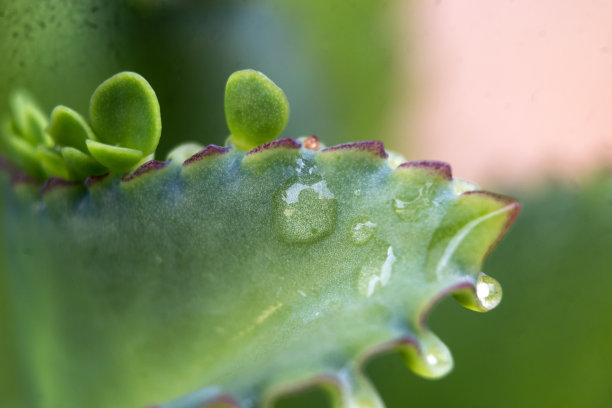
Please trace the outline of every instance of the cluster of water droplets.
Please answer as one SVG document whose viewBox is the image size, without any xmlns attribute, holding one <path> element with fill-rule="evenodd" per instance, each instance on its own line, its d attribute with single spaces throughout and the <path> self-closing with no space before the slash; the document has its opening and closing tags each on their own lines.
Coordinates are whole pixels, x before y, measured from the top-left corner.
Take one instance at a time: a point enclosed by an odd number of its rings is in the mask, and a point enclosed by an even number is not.
<svg viewBox="0 0 612 408">
<path fill-rule="evenodd" d="M 273 197 L 275 222 L 278 233 L 282 240 L 288 243 L 310 243 L 315 242 L 329 235 L 336 229 L 338 201 L 327 185 L 327 181 L 316 171 L 316 167 L 303 156 L 296 160 L 295 175 L 282 184 L 275 192 Z"/>
</svg>

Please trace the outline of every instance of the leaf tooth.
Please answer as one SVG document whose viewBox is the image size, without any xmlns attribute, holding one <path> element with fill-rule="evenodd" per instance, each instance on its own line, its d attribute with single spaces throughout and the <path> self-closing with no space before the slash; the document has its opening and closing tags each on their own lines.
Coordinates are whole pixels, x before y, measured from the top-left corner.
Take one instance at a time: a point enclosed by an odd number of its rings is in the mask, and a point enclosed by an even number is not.
<svg viewBox="0 0 612 408">
<path fill-rule="evenodd" d="M 291 138 L 279 138 L 281 139 L 276 139 L 256 147 L 248 151 L 245 156 L 253 155 L 258 153 L 262 153 L 278 149 L 288 149 L 292 150 L 301 148 L 301 144 L 297 141 Z"/>
<path fill-rule="evenodd" d="M 409 368 L 418 375 L 427 378 L 440 378 L 449 373 L 452 369 L 454 364 L 451 352 L 445 344 L 434 334 L 430 330 L 426 330 L 417 336 L 418 347 L 407 347 L 403 349 L 403 357 Z"/>
<path fill-rule="evenodd" d="M 279 400 L 297 394 L 302 394 L 310 390 L 321 390 L 326 394 L 333 408 L 385 408 L 382 400 L 370 381 L 361 371 L 356 364 L 352 363 L 344 368 L 334 373 L 330 373 L 315 375 L 303 380 L 290 382 L 287 384 L 273 386 L 270 390 L 266 392 L 262 402 L 263 407 L 273 408 Z"/>
<path fill-rule="evenodd" d="M 84 183 L 87 188 L 90 189 L 94 188 L 98 186 L 108 177 L 110 173 L 106 173 L 98 175 L 92 175 L 86 178 Z"/>
<path fill-rule="evenodd" d="M 238 398 L 237 398 L 225 390 L 218 386 L 210 386 L 199 390 L 164 403 L 150 406 L 147 408 L 243 408 L 246 404 L 241 403 Z"/>
<path fill-rule="evenodd" d="M 521 210 L 521 205 L 516 199 L 498 194 L 482 190 L 475 190 L 473 191 L 467 191 L 461 194 L 461 196 L 477 195 L 483 197 L 487 197 L 497 201 L 505 205 L 505 208 L 509 208 L 507 219 L 505 224 L 497 238 L 491 245 L 485 257 L 486 258 L 491 250 L 496 246 L 499 241 L 507 232 L 518 216 Z"/>
<path fill-rule="evenodd" d="M 400 171 L 408 169 L 419 169 L 427 171 L 432 173 L 436 175 L 441 178 L 448 180 L 452 180 L 452 174 L 451 167 L 448 163 L 437 161 L 431 161 L 428 160 L 424 161 L 414 161 L 402 163 L 397 169 Z"/>
<path fill-rule="evenodd" d="M 229 394 L 225 394 L 216 397 L 206 402 L 199 407 L 203 408 L 241 408 L 243 405 L 237 400 Z"/>
<path fill-rule="evenodd" d="M 353 368 L 347 368 L 340 373 L 340 378 L 342 386 L 342 405 L 338 405 L 338 408 L 384 408 L 385 406 L 380 396 L 371 382 L 360 370 Z"/>
<path fill-rule="evenodd" d="M 347 143 L 329 147 L 321 150 L 321 154 L 329 153 L 334 152 L 359 152 L 368 153 L 382 159 L 386 159 L 388 156 L 383 144 L 381 141 L 363 141 L 359 142 Z"/>
<path fill-rule="evenodd" d="M 440 378 L 448 374 L 452 369 L 454 364 L 451 352 L 448 348 L 437 336 L 427 329 L 419 329 L 419 334 L 407 334 L 401 337 L 378 346 L 369 352 L 368 357 L 393 351 L 398 352 L 404 361 L 407 367 L 411 369 L 414 373 L 422 377 L 432 379 Z"/>
<path fill-rule="evenodd" d="M 45 181 L 40 190 L 40 193 L 43 197 L 62 190 L 69 188 L 73 188 L 81 185 L 81 183 L 74 181 L 67 180 L 59 177 L 51 176 Z"/>
<path fill-rule="evenodd" d="M 277 166 L 290 166 L 294 164 L 296 159 L 300 153 L 301 144 L 297 141 L 291 138 L 281 138 L 263 144 L 252 149 L 246 153 L 242 160 L 243 165 L 247 168 L 261 172 Z"/>
<path fill-rule="evenodd" d="M 33 177 L 28 174 L 20 172 L 13 172 L 11 176 L 10 182 L 12 187 L 17 187 L 21 185 L 36 186 L 40 186 L 40 181 Z"/>
<path fill-rule="evenodd" d="M 483 261 L 512 224 L 520 211 L 520 205 L 514 199 L 483 191 L 467 191 L 458 196 L 438 226 L 430 241 L 426 271 L 426 277 L 428 281 L 435 281 L 443 276 L 468 275 L 475 278 L 480 271 Z"/>
<path fill-rule="evenodd" d="M 170 163 L 170 161 L 164 161 L 150 160 L 131 172 L 122 177 L 121 181 L 124 183 L 127 183 L 131 181 L 144 176 L 153 172 L 166 168 Z"/>
<path fill-rule="evenodd" d="M 217 156 L 230 152 L 230 147 L 223 147 L 212 144 L 210 144 L 200 151 L 189 158 L 183 162 L 182 166 L 186 167 L 194 163 L 199 162 L 205 159 L 205 158 Z"/>
<path fill-rule="evenodd" d="M 274 385 L 264 392 L 262 403 L 263 407 L 274 407 L 280 399 L 293 395 L 300 394 L 313 389 L 321 389 L 330 399 L 334 408 L 342 406 L 343 400 L 343 382 L 339 375 L 328 373 L 311 376 L 303 380 L 291 381 L 285 384 L 279 385 Z"/>
</svg>

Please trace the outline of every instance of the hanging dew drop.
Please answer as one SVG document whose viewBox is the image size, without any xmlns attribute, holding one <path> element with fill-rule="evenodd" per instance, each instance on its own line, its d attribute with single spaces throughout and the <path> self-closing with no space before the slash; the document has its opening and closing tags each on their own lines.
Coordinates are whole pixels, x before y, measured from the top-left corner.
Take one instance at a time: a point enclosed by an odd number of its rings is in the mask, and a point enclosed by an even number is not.
<svg viewBox="0 0 612 408">
<path fill-rule="evenodd" d="M 309 171 L 305 176 L 293 177 L 278 188 L 273 197 L 275 222 L 277 231 L 281 239 L 288 243 L 310 243 L 315 242 L 331 234 L 335 229 L 337 217 L 337 200 L 334 195 L 329 189 L 325 180 Z M 305 173 L 302 168 L 301 175 Z"/>
<path fill-rule="evenodd" d="M 428 332 L 419 339 L 419 344 L 420 352 L 413 352 L 408 356 L 409 360 L 408 362 L 412 370 L 417 374 L 427 378 L 438 378 L 447 374 L 453 368 L 453 359 L 449 349 L 443 342 L 432 333 Z"/>
<path fill-rule="evenodd" d="M 481 272 L 476 282 L 476 295 L 481 306 L 486 310 L 490 310 L 496 307 L 501 302 L 502 296 L 502 289 L 500 284 L 493 278 Z"/>
</svg>

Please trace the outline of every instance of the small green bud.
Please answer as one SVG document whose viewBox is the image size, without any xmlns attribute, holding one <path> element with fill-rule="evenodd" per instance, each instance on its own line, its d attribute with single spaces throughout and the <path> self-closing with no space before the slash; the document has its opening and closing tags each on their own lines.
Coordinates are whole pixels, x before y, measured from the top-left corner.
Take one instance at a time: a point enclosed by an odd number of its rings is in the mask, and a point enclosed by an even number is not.
<svg viewBox="0 0 612 408">
<path fill-rule="evenodd" d="M 3 135 L 6 148 L 11 159 L 19 168 L 35 178 L 41 180 L 45 178 L 45 173 L 42 168 L 38 155 L 37 148 L 26 141 L 17 135 L 4 133 Z"/>
<path fill-rule="evenodd" d="M 24 91 L 17 91 L 11 95 L 10 104 L 13 126 L 18 134 L 32 145 L 44 144 L 44 145 L 52 146 L 52 141 L 45 131 L 48 121 L 46 116 L 34 101 L 32 97 Z"/>
<path fill-rule="evenodd" d="M 228 79 L 225 92 L 225 112 L 227 125 L 231 133 L 229 141 L 240 149 L 248 150 L 276 138 L 283 130 L 288 122 L 289 114 L 289 104 L 283 91 L 262 73 L 250 69 L 235 72 Z"/>
<path fill-rule="evenodd" d="M 111 77 L 98 86 L 90 99 L 90 116 L 93 129 L 99 141 L 112 147 L 119 147 L 134 151 L 138 151 L 145 156 L 154 152 L 159 142 L 161 134 L 161 123 L 160 108 L 155 92 L 146 80 L 141 76 L 132 72 L 122 72 Z M 109 149 L 105 154 L 113 150 Z"/>
<path fill-rule="evenodd" d="M 69 146 L 61 148 L 61 154 L 70 171 L 75 177 L 77 179 L 84 179 L 91 175 L 102 174 L 106 172 L 106 168 L 90 156 L 75 148 Z"/>
<path fill-rule="evenodd" d="M 143 156 L 142 152 L 138 150 L 128 148 L 109 145 L 91 140 L 87 140 L 86 143 L 89 151 L 93 158 L 106 167 L 113 171 L 122 172 L 127 171 L 139 162 Z"/>
<path fill-rule="evenodd" d="M 179 145 L 173 149 L 169 152 L 166 158 L 167 160 L 171 160 L 175 163 L 182 164 L 183 162 L 202 150 L 205 147 L 200 144 L 191 142 L 187 142 Z"/>
<path fill-rule="evenodd" d="M 80 114 L 65 106 L 60 105 L 55 107 L 51 114 L 51 122 L 47 130 L 49 134 L 58 145 L 72 147 L 84 152 L 88 151 L 85 141 L 88 139 L 97 140 L 91 128 L 87 122 Z"/>
<path fill-rule="evenodd" d="M 37 155 L 43 169 L 47 176 L 53 176 L 62 178 L 67 180 L 71 179 L 71 176 L 67 166 L 62 157 L 59 153 L 52 149 L 43 145 L 39 145 L 37 149 Z"/>
</svg>

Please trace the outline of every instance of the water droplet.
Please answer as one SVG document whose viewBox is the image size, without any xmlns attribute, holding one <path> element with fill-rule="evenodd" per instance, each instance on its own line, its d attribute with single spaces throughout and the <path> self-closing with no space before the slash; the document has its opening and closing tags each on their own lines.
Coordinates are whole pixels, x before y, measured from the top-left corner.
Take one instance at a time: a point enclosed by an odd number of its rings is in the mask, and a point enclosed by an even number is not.
<svg viewBox="0 0 612 408">
<path fill-rule="evenodd" d="M 352 242 L 356 245 L 362 245 L 368 242 L 374 235 L 377 229 L 377 224 L 365 219 L 354 220 L 350 232 L 350 237 Z"/>
<path fill-rule="evenodd" d="M 376 254 L 368 264 L 363 266 L 360 272 L 358 282 L 358 289 L 360 294 L 365 297 L 369 297 L 373 295 L 376 290 L 385 286 L 389 283 L 392 273 L 392 267 L 396 260 L 396 256 L 394 255 L 392 246 L 385 245 L 380 240 L 380 244 L 376 245 L 379 249 Z M 386 254 L 381 252 L 380 249 L 385 250 Z M 382 248 L 379 246 L 384 245 Z"/>
<path fill-rule="evenodd" d="M 481 272 L 476 282 L 476 295 L 482 307 L 487 310 L 490 310 L 494 308 L 501 302 L 502 296 L 502 289 L 500 284 L 493 278 Z"/>
<path fill-rule="evenodd" d="M 423 214 L 422 210 L 430 206 L 438 206 L 439 202 L 431 199 L 431 189 L 434 183 L 428 182 L 420 186 L 415 186 L 404 192 L 401 198 L 396 198 L 392 200 L 392 206 L 395 213 L 404 221 L 417 221 Z"/>
<path fill-rule="evenodd" d="M 415 355 L 409 363 L 414 372 L 426 378 L 438 378 L 447 374 L 453 368 L 453 358 L 447 346 L 432 333 L 428 332 L 419 339 L 420 355 Z"/>
<path fill-rule="evenodd" d="M 283 240 L 289 243 L 305 243 L 314 242 L 332 233 L 335 228 L 337 216 L 337 200 L 329 189 L 325 180 L 314 172 L 305 172 L 304 167 L 300 167 L 300 175 L 292 178 L 279 187 L 275 193 L 274 200 L 275 223 L 279 234 Z"/>
</svg>

